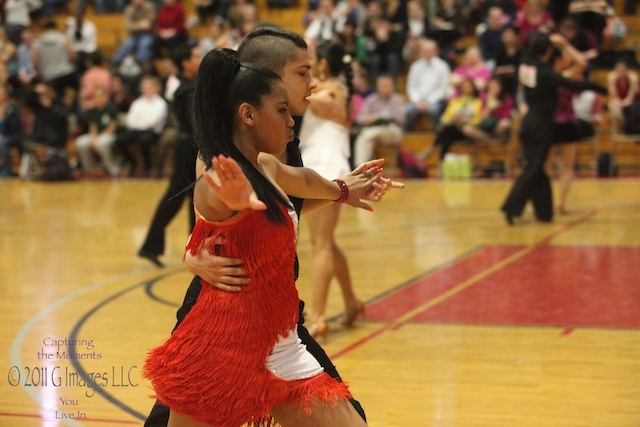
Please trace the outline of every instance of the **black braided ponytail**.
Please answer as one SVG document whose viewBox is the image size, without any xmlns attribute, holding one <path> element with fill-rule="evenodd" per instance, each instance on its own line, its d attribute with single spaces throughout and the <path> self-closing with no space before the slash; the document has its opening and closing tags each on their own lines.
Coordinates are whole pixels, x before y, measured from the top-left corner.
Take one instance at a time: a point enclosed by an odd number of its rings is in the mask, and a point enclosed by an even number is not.
<svg viewBox="0 0 640 427">
<path fill-rule="evenodd" d="M 338 42 L 330 40 L 326 40 L 319 43 L 316 48 L 316 60 L 326 59 L 331 75 L 337 78 L 343 77 L 348 90 L 348 94 L 346 100 L 347 111 L 350 118 L 351 106 L 351 99 L 355 90 L 352 82 L 353 78 L 352 57 L 347 54 L 343 46 Z"/>
</svg>

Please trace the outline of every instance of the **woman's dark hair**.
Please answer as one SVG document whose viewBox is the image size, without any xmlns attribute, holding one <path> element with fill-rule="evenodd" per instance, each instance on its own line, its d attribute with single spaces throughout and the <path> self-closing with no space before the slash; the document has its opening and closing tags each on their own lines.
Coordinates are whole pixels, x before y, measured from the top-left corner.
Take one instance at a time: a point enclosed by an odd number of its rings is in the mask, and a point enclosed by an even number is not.
<svg viewBox="0 0 640 427">
<path fill-rule="evenodd" d="M 460 87 L 465 83 L 469 83 L 473 89 L 473 97 L 477 98 L 478 96 L 479 98 L 479 92 L 473 79 L 469 77 L 467 77 L 460 82 L 459 87 Z M 462 91 L 460 91 L 461 96 L 462 95 Z"/>
<path fill-rule="evenodd" d="M 353 75 L 352 60 L 351 56 L 346 54 L 344 47 L 336 41 L 327 40 L 319 43 L 315 49 L 315 53 L 317 60 L 326 59 L 330 72 L 334 77 L 338 77 L 344 73 L 345 82 L 348 89 L 348 94 L 346 102 L 347 107 L 347 111 L 349 111 L 350 103 L 354 90 L 352 79 L 353 79 Z"/>
<path fill-rule="evenodd" d="M 495 75 L 491 77 L 489 81 L 497 81 L 500 86 L 500 90 L 498 94 L 498 98 L 502 103 L 507 98 L 508 94 L 508 93 L 505 87 L 505 83 L 503 79 L 499 76 Z"/>
<path fill-rule="evenodd" d="M 528 62 L 536 61 L 537 60 L 541 60 L 541 57 L 545 55 L 552 46 L 552 44 L 548 35 L 540 32 L 537 32 L 530 36 L 528 43 L 527 49 L 525 53 L 525 57 Z"/>
<path fill-rule="evenodd" d="M 252 185 L 259 199 L 267 205 L 266 215 L 271 221 L 282 222 L 286 218 L 280 206 L 288 203 L 281 194 L 262 173 L 261 174 L 233 143 L 233 129 L 236 112 L 243 102 L 257 107 L 261 105 L 263 96 L 270 94 L 275 84 L 282 79 L 273 71 L 257 64 L 240 64 L 238 52 L 230 49 L 213 49 L 202 60 L 195 81 L 193 107 L 193 126 L 195 139 L 202 159 L 208 168 L 212 168 L 212 157 L 222 154 L 233 159 L 237 162 Z"/>
<path fill-rule="evenodd" d="M 104 64 L 104 58 L 102 54 L 99 50 L 94 51 L 88 54 L 87 60 L 90 65 L 97 66 L 103 66 Z"/>
</svg>

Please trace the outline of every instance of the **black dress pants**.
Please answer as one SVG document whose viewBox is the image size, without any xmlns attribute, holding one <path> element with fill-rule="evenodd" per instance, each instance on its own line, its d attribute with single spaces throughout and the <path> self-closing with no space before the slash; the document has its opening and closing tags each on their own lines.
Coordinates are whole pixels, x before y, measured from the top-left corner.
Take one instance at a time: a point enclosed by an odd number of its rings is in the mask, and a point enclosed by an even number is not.
<svg viewBox="0 0 640 427">
<path fill-rule="evenodd" d="M 174 167 L 167 189 L 156 209 L 148 233 L 141 249 L 151 254 L 160 255 L 164 253 L 165 245 L 165 229 L 181 209 L 185 199 L 189 200 L 189 210 L 190 226 L 189 231 L 193 229 L 195 222 L 195 216 L 192 201 L 193 190 L 191 186 L 195 181 L 195 168 L 197 152 L 191 140 L 185 135 L 181 134 L 174 143 Z"/>
<path fill-rule="evenodd" d="M 441 147 L 439 156 L 441 161 L 444 159 L 445 155 L 449 152 L 455 141 L 466 140 L 467 138 L 457 125 L 444 125 L 440 130 L 437 135 L 436 141 L 433 143 Z"/>
<path fill-rule="evenodd" d="M 133 154 L 134 149 L 138 148 L 141 152 L 144 165 L 143 166 L 142 176 L 148 176 L 151 170 L 152 163 L 151 152 L 151 148 L 158 142 L 159 134 L 149 130 L 127 130 L 117 135 L 116 146 L 122 155 L 125 165 L 130 165 L 130 176 L 134 175 L 137 166 L 137 162 Z"/>
<path fill-rule="evenodd" d="M 544 170 L 544 165 L 550 148 L 550 144 L 554 137 L 554 130 L 553 123 L 537 123 L 537 121 L 528 120 L 526 115 L 523 120 L 520 138 L 524 154 L 526 165 L 522 173 L 516 180 L 507 198 L 502 207 L 503 212 L 516 216 L 520 216 L 529 200 L 533 203 L 535 215 L 541 221 L 550 222 L 553 218 L 553 207 L 551 186 L 550 181 Z"/>
<path fill-rule="evenodd" d="M 320 364 L 330 376 L 341 381 L 339 373 L 319 344 L 309 334 L 307 330 L 303 325 L 304 320 L 303 316 L 304 302 L 300 300 L 299 307 L 298 335 L 304 345 L 305 344 L 309 352 Z M 174 329 L 178 327 L 196 301 L 201 289 L 201 282 L 199 277 L 195 276 L 190 285 L 185 296 L 182 307 L 177 311 L 177 323 Z M 168 422 L 170 412 L 169 408 L 156 402 L 145 422 L 144 427 L 166 427 Z M 352 398 L 350 401 L 358 413 L 366 421 L 364 410 L 358 401 Z"/>
</svg>

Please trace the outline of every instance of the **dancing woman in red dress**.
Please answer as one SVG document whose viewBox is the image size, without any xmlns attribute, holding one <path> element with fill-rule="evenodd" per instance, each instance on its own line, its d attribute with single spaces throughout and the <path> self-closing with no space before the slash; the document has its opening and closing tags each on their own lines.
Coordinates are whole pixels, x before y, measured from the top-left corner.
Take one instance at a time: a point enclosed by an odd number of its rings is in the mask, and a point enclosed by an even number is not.
<svg viewBox="0 0 640 427">
<path fill-rule="evenodd" d="M 301 344 L 296 331 L 299 301 L 293 275 L 297 218 L 286 194 L 298 197 L 328 199 L 363 208 L 371 208 L 359 199 L 374 200 L 385 192 L 379 181 L 380 161 L 374 161 L 357 169 L 343 180 L 328 181 L 309 169 L 288 167 L 272 156 L 283 152 L 293 137 L 293 120 L 288 110 L 288 92 L 279 76 L 269 69 L 253 64 L 240 64 L 236 51 L 216 48 L 203 59 L 197 78 L 194 99 L 194 130 L 201 156 L 208 166 L 193 190 L 197 221 L 186 250 L 197 254 L 207 242 L 225 242 L 206 249 L 224 256 L 241 256 L 251 280 L 242 293 L 225 293 L 211 286 L 204 286 L 196 304 L 166 342 L 149 353 L 144 372 L 150 380 L 160 401 L 171 408 L 169 426 L 195 426 L 238 427 L 246 423 L 267 427 L 276 421 L 283 426 L 366 426 L 348 400 L 350 395 L 344 383 L 331 378 Z"/>
</svg>

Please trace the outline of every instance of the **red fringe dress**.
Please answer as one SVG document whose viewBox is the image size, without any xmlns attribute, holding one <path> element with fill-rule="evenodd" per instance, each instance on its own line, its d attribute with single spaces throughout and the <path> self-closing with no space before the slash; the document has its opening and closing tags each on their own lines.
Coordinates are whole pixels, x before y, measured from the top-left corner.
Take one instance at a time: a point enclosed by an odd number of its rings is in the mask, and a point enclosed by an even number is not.
<svg viewBox="0 0 640 427">
<path fill-rule="evenodd" d="M 293 272 L 296 233 L 292 219 L 288 215 L 286 224 L 276 224 L 268 220 L 264 212 L 247 209 L 223 222 L 210 222 L 199 216 L 186 249 L 197 255 L 204 246 L 206 237 L 210 237 L 208 250 L 221 256 L 241 257 L 251 280 L 241 292 L 235 293 L 220 291 L 204 282 L 198 300 L 181 324 L 164 344 L 150 352 L 146 362 L 144 374 L 151 382 L 160 402 L 173 410 L 198 422 L 218 427 L 237 427 L 247 423 L 254 426 L 273 426 L 276 422 L 268 415 L 274 406 L 288 402 L 309 414 L 314 403 L 334 403 L 339 399 L 349 399 L 350 395 L 345 384 L 335 380 L 326 373 L 303 379 L 285 380 L 274 375 L 267 367 L 267 360 L 278 341 L 295 334 L 298 317 L 298 297 Z M 214 245 L 218 236 L 225 238 L 223 245 Z"/>
</svg>

